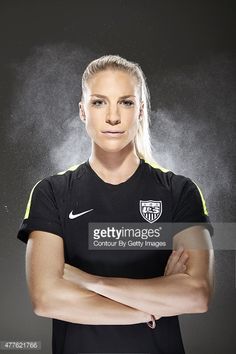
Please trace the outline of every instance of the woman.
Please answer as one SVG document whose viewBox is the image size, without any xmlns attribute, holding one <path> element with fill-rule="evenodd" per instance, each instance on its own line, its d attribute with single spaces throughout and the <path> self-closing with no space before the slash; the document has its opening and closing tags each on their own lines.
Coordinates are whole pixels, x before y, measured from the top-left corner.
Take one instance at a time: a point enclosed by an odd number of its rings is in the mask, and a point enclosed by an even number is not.
<svg viewBox="0 0 236 354">
<path fill-rule="evenodd" d="M 85 70 L 82 79 L 82 96 L 79 105 L 80 117 L 91 140 L 91 155 L 86 161 L 67 170 L 39 181 L 31 192 L 24 219 L 17 237 L 26 243 L 26 272 L 29 291 L 34 311 L 37 315 L 53 318 L 53 354 L 98 353 L 167 353 L 179 354 L 184 352 L 178 319 L 178 314 L 191 313 L 202 313 L 207 311 L 213 288 L 213 253 L 211 241 L 213 230 L 202 194 L 199 188 L 191 179 L 164 169 L 153 159 L 149 132 L 150 99 L 145 77 L 139 65 L 116 55 L 107 55 L 92 61 Z M 96 225 L 101 241 L 105 225 L 112 226 L 116 234 L 133 223 L 154 229 L 160 223 L 175 223 L 175 231 L 171 240 L 173 252 L 169 249 L 132 248 L 118 249 L 91 248 L 88 243 L 95 238 L 88 226 Z M 166 239 L 163 233 L 162 241 Z"/>
</svg>

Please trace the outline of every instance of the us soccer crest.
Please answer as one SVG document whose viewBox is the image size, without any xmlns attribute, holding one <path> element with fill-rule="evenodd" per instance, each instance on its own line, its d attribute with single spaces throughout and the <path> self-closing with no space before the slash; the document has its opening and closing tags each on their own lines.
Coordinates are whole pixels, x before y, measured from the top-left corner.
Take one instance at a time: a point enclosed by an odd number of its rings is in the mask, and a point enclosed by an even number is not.
<svg viewBox="0 0 236 354">
<path fill-rule="evenodd" d="M 162 201 L 146 200 L 148 201 L 140 200 L 140 212 L 143 218 L 150 223 L 152 223 L 159 219 L 162 213 Z"/>
</svg>

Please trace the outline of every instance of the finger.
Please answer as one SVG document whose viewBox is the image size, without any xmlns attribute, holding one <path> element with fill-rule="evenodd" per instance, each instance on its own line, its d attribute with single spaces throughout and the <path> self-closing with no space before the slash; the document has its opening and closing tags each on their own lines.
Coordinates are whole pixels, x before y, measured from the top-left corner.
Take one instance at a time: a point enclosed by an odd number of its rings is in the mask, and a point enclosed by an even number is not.
<svg viewBox="0 0 236 354">
<path fill-rule="evenodd" d="M 171 266 L 171 264 L 172 264 L 174 260 L 173 256 L 175 255 L 176 257 L 176 252 L 177 251 L 173 250 L 169 257 L 167 261 L 167 263 L 165 267 L 165 271 L 164 275 L 165 275 L 169 274 Z"/>
<path fill-rule="evenodd" d="M 184 249 L 183 246 L 180 246 L 176 251 L 175 249 L 171 258 L 170 263 L 173 267 L 174 266 L 178 263 L 184 263 L 186 259 L 187 255 L 187 254 Z"/>
<path fill-rule="evenodd" d="M 165 268 L 164 275 L 168 275 L 169 274 L 173 271 L 176 266 L 176 265 L 179 260 L 179 258 L 183 257 L 184 254 L 185 254 L 184 249 L 185 248 L 181 245 L 180 245 L 177 250 L 173 250 L 170 256 L 169 257 Z M 178 269 L 176 269 L 177 272 L 181 270 L 182 270 L 181 265 L 180 266 L 179 264 Z M 186 255 L 184 257 L 185 258 L 181 259 L 181 263 L 184 263 Z"/>
<path fill-rule="evenodd" d="M 185 252 L 184 251 L 176 263 L 173 267 L 172 272 L 176 273 L 185 271 L 187 267 L 186 263 L 189 257 L 187 253 Z"/>
<path fill-rule="evenodd" d="M 168 268 L 169 264 L 170 264 L 171 258 L 173 255 L 175 251 L 173 250 L 168 259 L 166 264 L 166 268 Z"/>
<path fill-rule="evenodd" d="M 184 247 L 181 245 L 179 245 L 176 251 L 177 253 L 177 254 L 181 255 L 184 250 Z"/>
<path fill-rule="evenodd" d="M 183 247 L 173 251 L 168 261 L 168 265 L 167 268 L 169 273 L 171 273 L 173 269 L 178 261 L 183 251 Z"/>
<path fill-rule="evenodd" d="M 168 269 L 166 270 L 164 275 L 166 276 L 167 275 L 180 273 L 184 273 L 186 271 L 187 267 L 186 265 L 181 263 L 177 263 L 171 270 L 170 272 L 170 269 Z"/>
<path fill-rule="evenodd" d="M 169 257 L 166 265 L 168 267 L 171 262 L 173 262 L 173 259 L 177 258 L 175 259 L 177 259 L 179 255 L 179 251 L 178 253 L 177 250 L 172 250 L 172 252 Z"/>
<path fill-rule="evenodd" d="M 172 258 L 176 251 L 174 250 L 173 250 L 168 259 L 166 264 L 165 269 L 164 275 L 166 275 L 166 271 L 167 273 L 169 268 L 171 261 L 172 263 Z"/>
<path fill-rule="evenodd" d="M 179 263 L 180 262 L 183 264 L 185 264 L 189 257 L 188 253 L 185 251 L 181 254 L 181 255 L 179 259 Z"/>
<path fill-rule="evenodd" d="M 185 272 L 187 268 L 186 265 L 186 263 L 188 259 L 188 253 L 187 255 L 186 251 L 182 251 L 180 248 L 179 252 L 175 251 L 171 257 L 170 262 L 169 262 L 167 267 L 166 267 L 164 275 L 168 275 L 172 274 L 181 273 Z M 178 254 L 180 254 L 181 250 L 182 252 L 178 259 Z"/>
<path fill-rule="evenodd" d="M 187 260 L 189 257 L 188 253 L 185 251 L 183 251 L 178 258 L 176 256 L 175 260 L 176 260 L 175 264 L 178 265 L 185 264 Z"/>
</svg>

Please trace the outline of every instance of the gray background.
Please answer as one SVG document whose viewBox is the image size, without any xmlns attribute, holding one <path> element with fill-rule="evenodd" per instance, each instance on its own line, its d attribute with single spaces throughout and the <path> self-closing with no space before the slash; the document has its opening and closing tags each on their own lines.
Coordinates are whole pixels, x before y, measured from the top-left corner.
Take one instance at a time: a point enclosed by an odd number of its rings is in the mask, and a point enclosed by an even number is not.
<svg viewBox="0 0 236 354">
<path fill-rule="evenodd" d="M 156 158 L 162 166 L 194 179 L 202 189 L 212 222 L 235 222 L 235 55 L 235 34 L 233 1 L 137 1 L 131 0 L 101 1 L 0 1 L 0 62 L 1 176 L 1 226 L 0 249 L 1 298 L 0 307 L 0 340 L 33 340 L 42 341 L 42 353 L 51 353 L 51 320 L 37 316 L 33 313 L 26 286 L 24 265 L 25 245 L 15 238 L 24 213 L 30 190 L 39 179 L 63 170 L 75 163 L 80 163 L 89 156 L 90 142 L 79 119 L 77 106 L 80 96 L 80 86 L 81 74 L 90 61 L 104 54 L 117 54 L 140 64 L 146 76 L 151 93 L 152 113 L 152 137 Z M 216 254 L 216 281 L 215 296 L 208 313 L 180 316 L 183 339 L 187 354 L 232 354 L 236 351 L 235 258 L 234 251 L 217 250 Z"/>
</svg>

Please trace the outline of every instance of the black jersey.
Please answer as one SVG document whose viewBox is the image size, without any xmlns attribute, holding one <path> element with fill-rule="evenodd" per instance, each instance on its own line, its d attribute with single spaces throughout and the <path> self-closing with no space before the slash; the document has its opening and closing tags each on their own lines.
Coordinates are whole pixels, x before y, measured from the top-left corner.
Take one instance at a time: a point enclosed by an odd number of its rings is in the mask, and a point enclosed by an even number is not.
<svg viewBox="0 0 236 354">
<path fill-rule="evenodd" d="M 191 179 L 147 162 L 140 158 L 140 164 L 133 174 L 125 182 L 115 185 L 103 181 L 91 167 L 88 160 L 81 163 L 64 172 L 45 178 L 37 183 L 32 190 L 28 202 L 24 219 L 16 236 L 26 244 L 30 231 L 39 230 L 53 233 L 63 238 L 65 262 L 70 264 L 94 275 L 133 278 L 149 278 L 163 276 L 165 267 L 172 250 L 158 249 L 93 250 L 88 248 L 88 223 L 119 223 L 144 223 L 169 222 L 182 223 L 181 229 L 188 226 L 183 223 L 190 223 L 194 224 L 203 223 L 209 230 L 212 237 L 213 228 L 209 218 L 204 198 L 198 186 Z M 156 321 L 156 328 L 152 329 L 145 323 L 129 325 L 91 325 L 79 324 L 53 319 L 53 331 L 52 342 L 53 354 L 108 353 L 184 354 L 184 349 L 181 336 L 178 316 L 163 317 Z M 155 204 L 154 213 L 147 209 L 145 202 Z M 140 208 L 143 201 L 144 209 Z"/>
</svg>

